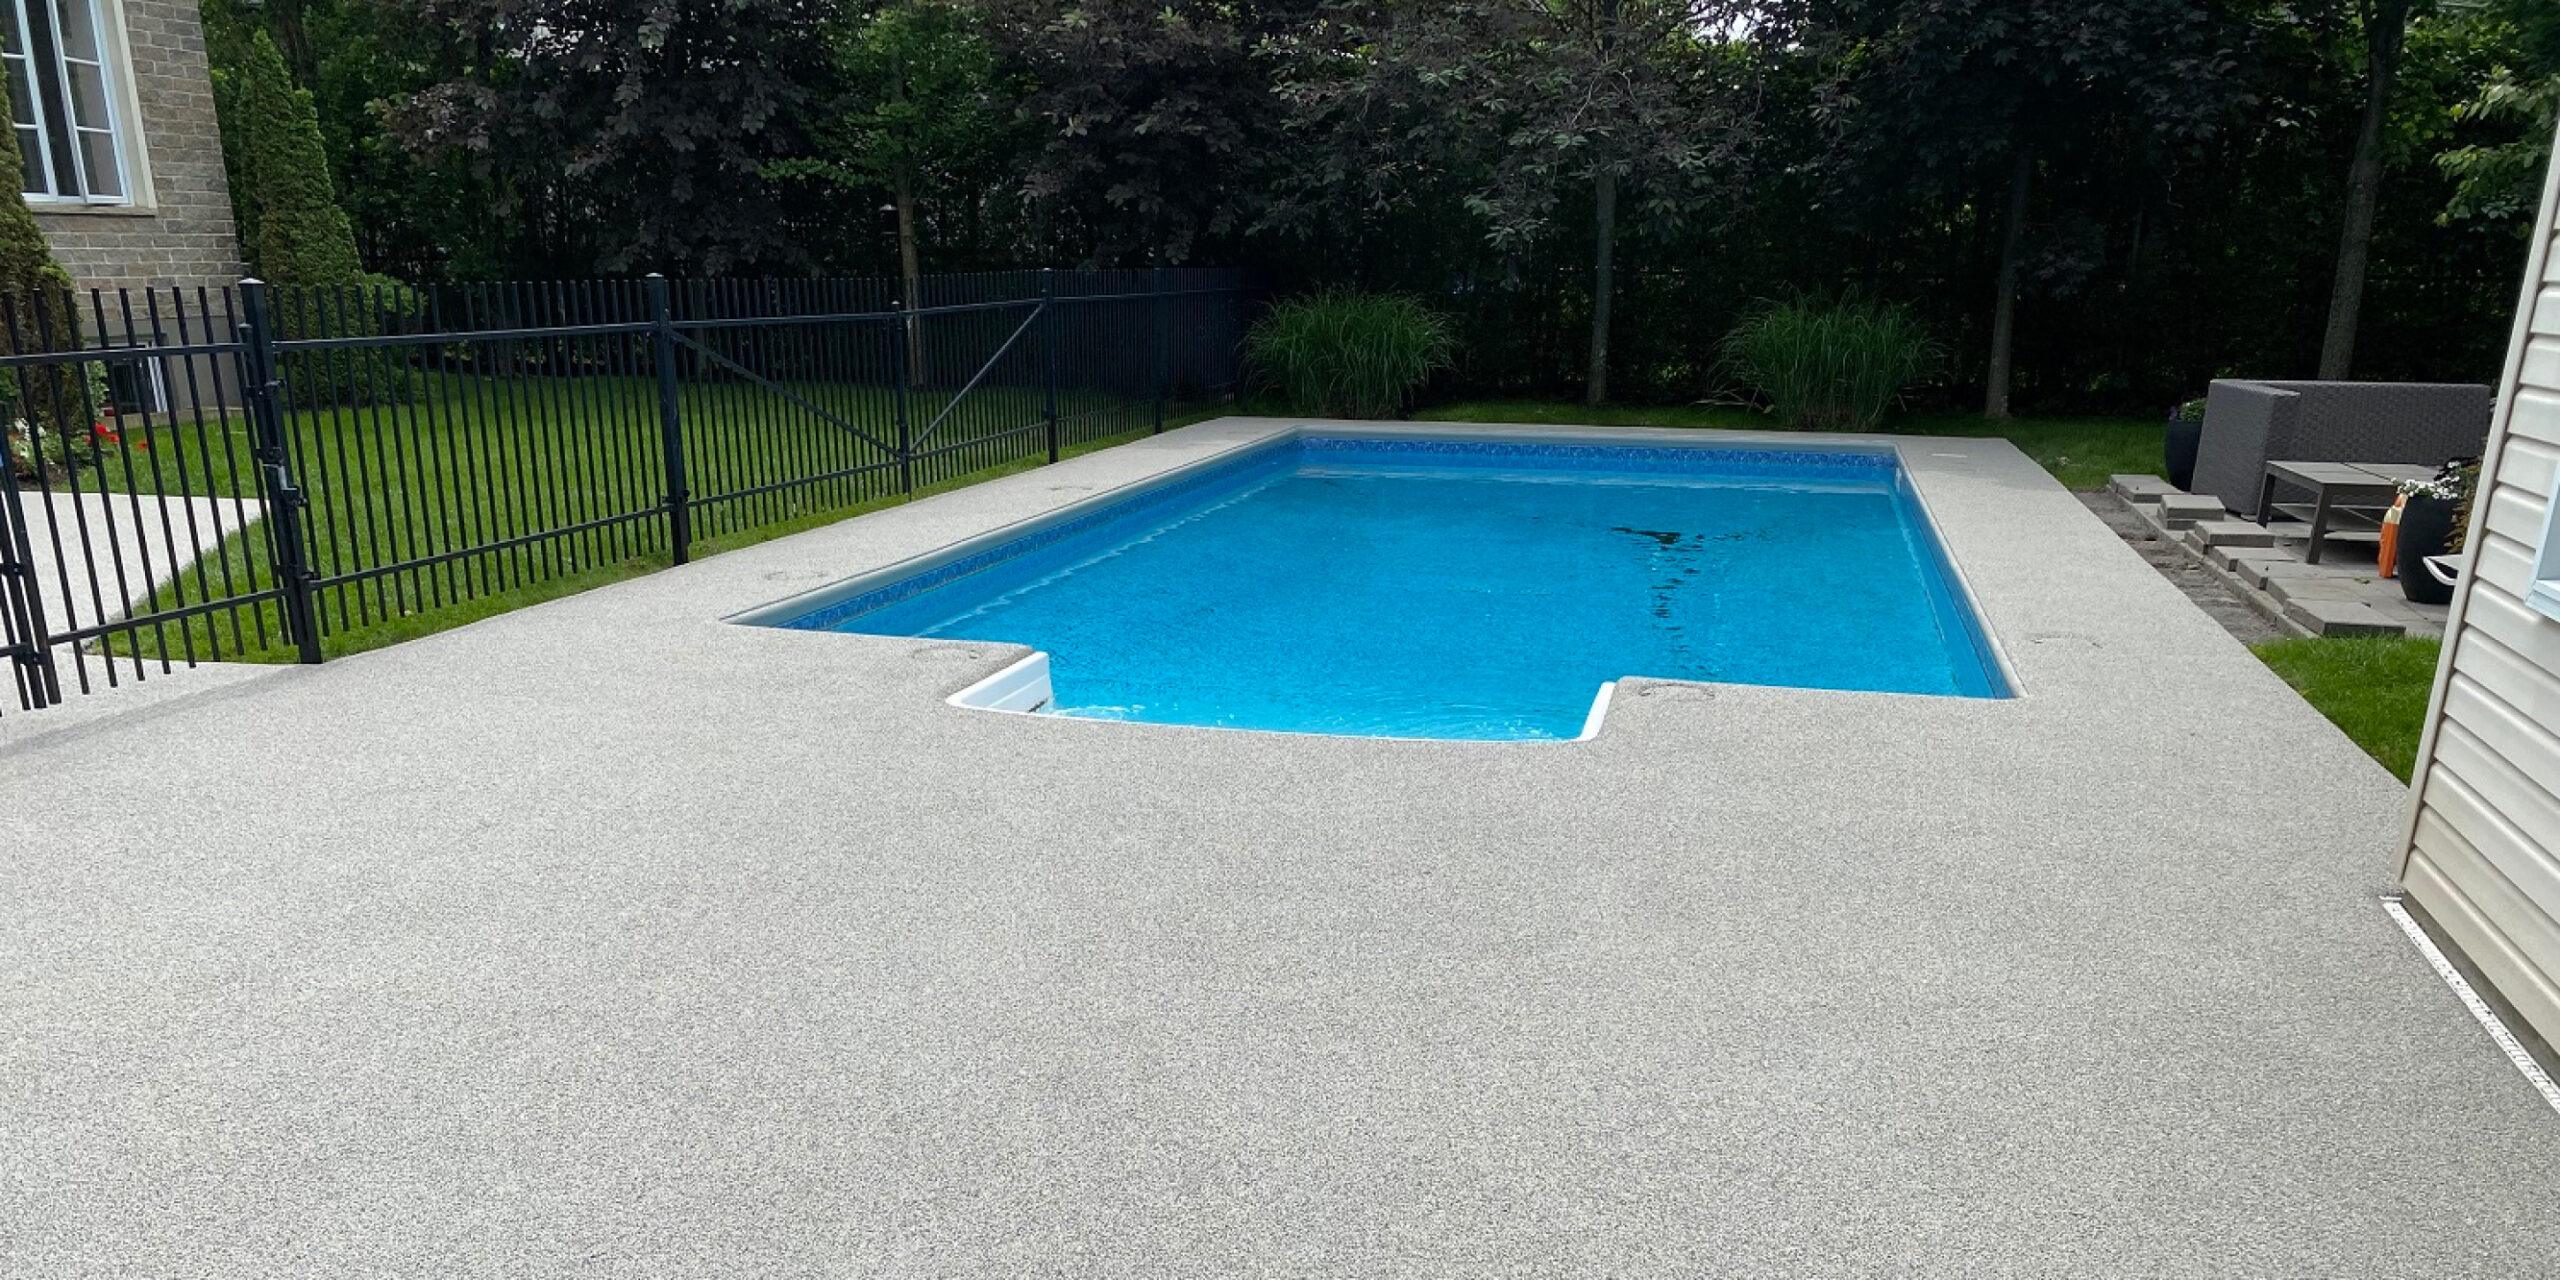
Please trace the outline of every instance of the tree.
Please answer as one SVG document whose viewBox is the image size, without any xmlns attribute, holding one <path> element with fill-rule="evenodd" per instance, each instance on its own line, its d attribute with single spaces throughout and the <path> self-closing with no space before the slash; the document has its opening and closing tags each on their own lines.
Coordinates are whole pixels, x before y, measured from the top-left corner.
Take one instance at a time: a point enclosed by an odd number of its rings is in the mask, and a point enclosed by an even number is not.
<svg viewBox="0 0 2560 1280">
<path fill-rule="evenodd" d="M 419 20 L 402 0 L 202 0 L 200 10 L 218 107 L 227 112 L 254 37 L 262 30 L 273 39 L 296 83 L 310 92 L 337 200 L 352 225 L 359 255 L 368 268 L 404 279 L 423 280 L 442 275 L 556 275 L 563 267 L 564 221 L 538 206 L 493 219 L 485 211 L 501 202 L 456 155 L 414 153 L 387 131 L 384 104 L 458 75 L 473 56 L 469 35 Z M 242 178 L 237 129 L 225 132 L 225 160 L 237 225 L 244 239 L 255 234 L 256 194 Z"/>
<path fill-rule="evenodd" d="M 0 203 L 0 308 L 0 354 L 76 350 L 80 344 L 73 282 L 58 262 L 21 193 Z M 9 401 L 10 416 L 0 420 L 11 468 L 30 474 L 71 461 L 73 445 L 85 439 L 93 411 L 103 407 L 102 388 L 85 375 L 96 367 L 56 365 L 0 370 L 0 400 Z M 17 194 L 24 191 L 24 158 L 15 130 L 0 130 L 0 174 Z M 0 111 L 9 107 L 8 86 L 0 82 Z"/>
<path fill-rule="evenodd" d="M 365 279 L 349 218 L 337 203 L 311 95 L 294 84 L 277 44 L 262 30 L 249 40 L 246 64 L 236 70 L 224 96 L 224 134 L 237 137 L 235 181 L 244 191 L 248 221 L 242 228 L 242 249 L 252 271 L 275 285 L 352 285 Z"/>
<path fill-rule="evenodd" d="M 1962 201 L 1980 224 L 1998 209 L 1992 310 L 1985 363 L 1983 413 L 1996 419 L 2009 416 L 2017 301 L 2037 248 L 2031 223 L 2038 182 L 2104 166 L 2164 169 L 2172 153 L 2210 138 L 2245 97 L 2237 71 L 2241 34 L 2217 0 L 1814 0 L 1803 10 L 1807 32 L 1835 61 L 1827 109 L 1835 126 L 1832 164 L 1849 203 L 1899 213 L 1917 195 Z"/>
<path fill-rule="evenodd" d="M 2554 129 L 2560 126 L 2560 7 L 2545 0 L 2475 0 L 2446 6 L 2474 39 L 2499 51 L 2498 64 L 2473 98 L 2453 108 L 2456 125 L 2484 126 L 2503 135 L 2495 141 L 2471 141 L 2438 153 L 2435 163 L 2456 185 L 2439 223 L 2476 219 L 2520 225 L 2537 212 L 2541 179 L 2551 161 Z"/>
<path fill-rule="evenodd" d="M 2339 248 L 2317 377 L 2326 380 L 2345 379 L 2350 369 L 2361 310 L 2383 170 L 2384 131 L 2389 120 L 2391 91 L 2398 76 L 2412 14 L 2429 5 L 2429 0 L 2357 0 L 2364 41 L 2365 100 L 2346 187 Z"/>
<path fill-rule="evenodd" d="M 52 249 L 22 194 L 0 203 L 0 293 L 18 302 L 36 295 L 55 297 L 66 295 L 73 289 L 73 281 L 55 259 Z M 6 130 L 7 137 L 0 140 L 0 175 L 12 184 L 12 194 L 24 192 L 24 158 L 16 130 Z M 0 107 L 9 104 L 8 85 L 0 82 Z"/>
<path fill-rule="evenodd" d="M 1389 184 L 1425 179 L 1419 170 L 1454 168 L 1471 176 L 1465 199 L 1497 249 L 1513 252 L 1547 235 L 1568 197 L 1588 193 L 1592 251 L 1586 401 L 1607 400 L 1615 264 L 1623 199 L 1632 196 L 1637 217 L 1655 228 L 1674 227 L 1702 210 L 1739 172 L 1735 163 L 1752 131 L 1748 83 L 1721 44 L 1750 7 L 1725 0 L 1387 0 L 1334 7 L 1321 37 L 1299 52 L 1297 77 L 1285 89 L 1301 132 L 1322 136 L 1313 166 L 1318 183 L 1354 187 L 1373 205 L 1403 199 Z"/>
<path fill-rule="evenodd" d="M 1042 129 L 1038 142 L 1022 159 L 1021 190 L 1032 216 L 1025 256 L 1072 255 L 1094 264 L 1184 263 L 1215 254 L 1231 254 L 1278 173 L 1269 144 L 1281 111 L 1258 49 L 1293 30 L 1315 8 L 1316 0 L 1273 0 L 1249 5 L 1220 0 L 996 0 L 994 30 L 1003 51 L 1032 77 L 1022 108 Z"/>
<path fill-rule="evenodd" d="M 1012 140 L 1013 114 L 998 59 L 974 12 L 944 0 L 885 0 L 848 10 L 822 33 L 833 60 L 833 89 L 808 101 L 801 131 L 815 154 L 776 161 L 766 171 L 776 177 L 804 177 L 872 199 L 885 192 L 894 219 L 898 269 L 905 299 L 920 303 L 923 228 L 919 205 L 928 188 L 947 190 L 980 159 Z M 910 375 L 921 380 L 925 365 L 920 326 L 910 325 Z"/>
<path fill-rule="evenodd" d="M 434 25 L 464 42 L 441 80 L 387 104 L 392 131 L 418 153 L 464 162 L 493 205 L 482 216 L 507 220 L 539 213 L 572 227 L 591 249 L 580 269 L 729 272 L 806 266 L 809 258 L 785 194 L 767 172 L 772 162 L 809 152 L 793 131 L 798 109 L 826 79 L 829 48 L 811 34 L 826 29 L 839 10 L 835 0 L 407 0 L 414 22 Z"/>
</svg>

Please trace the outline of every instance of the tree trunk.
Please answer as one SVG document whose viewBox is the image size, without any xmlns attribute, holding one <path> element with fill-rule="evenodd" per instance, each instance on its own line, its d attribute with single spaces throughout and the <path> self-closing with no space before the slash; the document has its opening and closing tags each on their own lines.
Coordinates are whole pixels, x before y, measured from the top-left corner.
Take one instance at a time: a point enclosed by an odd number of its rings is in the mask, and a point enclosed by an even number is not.
<svg viewBox="0 0 2560 1280">
<path fill-rule="evenodd" d="M 1613 292 L 1613 273 L 1616 176 L 1604 168 L 1595 179 L 1595 266 L 1589 361 L 1586 386 L 1586 403 L 1597 406 L 1606 402 L 1608 391 L 1608 364 Z"/>
<path fill-rule="evenodd" d="M 2033 171 L 2033 154 L 2021 143 L 2014 152 L 2006 222 L 2003 235 L 1990 347 L 1983 414 L 1988 419 L 2007 419 L 2010 415 L 2009 405 L 2016 302 L 2021 265 L 2024 224 L 2027 218 Z"/>
<path fill-rule="evenodd" d="M 309 37 L 302 0 L 271 1 L 266 8 L 266 26 L 293 73 L 298 86 L 308 88 L 316 86 L 318 68 L 316 55 Z"/>
<path fill-rule="evenodd" d="M 2347 199 L 2331 299 L 2317 375 L 2322 380 L 2346 379 L 2351 367 L 2370 252 L 2370 241 L 2377 210 L 2382 167 L 2382 132 L 2387 121 L 2389 101 L 2405 41 L 2411 0 L 2379 0 L 2366 15 L 2368 85 L 2365 108 L 2347 183 Z"/>
<path fill-rule="evenodd" d="M 903 295 L 910 309 L 923 305 L 920 295 L 920 273 L 911 178 L 906 163 L 895 165 L 893 185 Z M 906 321 L 908 332 L 906 345 L 910 386 L 922 386 L 927 366 L 922 340 L 921 317 L 910 314 Z"/>
<path fill-rule="evenodd" d="M 908 385 L 922 387 L 929 366 L 924 349 L 921 317 L 911 313 L 925 303 L 920 294 L 920 275 L 913 190 L 912 139 L 899 136 L 891 167 L 902 293 L 910 313 L 905 320 Z M 889 87 L 893 102 L 903 105 L 908 97 L 903 51 L 893 54 Z"/>
</svg>

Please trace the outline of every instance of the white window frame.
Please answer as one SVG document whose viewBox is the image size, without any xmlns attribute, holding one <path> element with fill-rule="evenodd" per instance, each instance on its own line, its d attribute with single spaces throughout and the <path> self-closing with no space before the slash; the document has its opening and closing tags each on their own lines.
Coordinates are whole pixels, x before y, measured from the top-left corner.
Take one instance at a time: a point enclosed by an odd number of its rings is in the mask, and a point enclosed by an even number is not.
<svg viewBox="0 0 2560 1280">
<path fill-rule="evenodd" d="M 54 14 L 55 59 L 46 67 L 34 65 L 32 50 L 8 49 L 8 58 L 26 63 L 27 82 L 33 89 L 39 75 L 50 75 L 51 85 L 66 105 L 75 100 L 68 63 L 77 62 L 97 67 L 107 124 L 102 127 L 66 120 L 71 141 L 67 161 L 76 194 L 61 194 L 64 158 L 54 155 L 52 121 L 44 93 L 34 92 L 23 107 L 30 114 L 44 152 L 24 155 L 28 174 L 41 174 L 50 190 L 26 190 L 21 193 L 30 205 L 63 209 L 146 207 L 150 204 L 148 166 L 144 161 L 121 0 L 6 0 L 14 6 L 15 31 L 30 30 L 30 8 L 44 7 Z M 59 11 L 64 3 L 86 11 L 99 57 L 95 61 L 72 58 L 63 47 Z M 117 168 L 119 195 L 98 195 L 89 176 L 84 136 L 104 136 Z"/>
<path fill-rule="evenodd" d="M 2525 602 L 2538 613 L 2560 621 L 2560 469 L 2556 469 L 2553 491 L 2547 499 L 2545 522 Z"/>
</svg>

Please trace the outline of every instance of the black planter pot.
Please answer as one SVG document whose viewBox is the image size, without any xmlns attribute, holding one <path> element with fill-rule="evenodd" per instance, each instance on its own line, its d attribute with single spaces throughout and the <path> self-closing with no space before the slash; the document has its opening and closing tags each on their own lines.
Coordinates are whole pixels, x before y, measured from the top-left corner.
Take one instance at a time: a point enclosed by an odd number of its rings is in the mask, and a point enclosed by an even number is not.
<svg viewBox="0 0 2560 1280">
<path fill-rule="evenodd" d="M 2201 420 L 2173 418 L 2167 421 L 2164 442 L 2164 460 L 2167 477 L 2171 484 L 2183 492 L 2191 489 L 2203 424 Z"/>
<path fill-rule="evenodd" d="M 2450 499 L 2410 496 L 2403 505 L 2397 543 L 2397 573 L 2406 599 L 2414 603 L 2446 605 L 2451 600 L 2452 588 L 2438 581 L 2423 564 L 2425 557 L 2446 554 L 2451 543 L 2456 503 Z"/>
</svg>

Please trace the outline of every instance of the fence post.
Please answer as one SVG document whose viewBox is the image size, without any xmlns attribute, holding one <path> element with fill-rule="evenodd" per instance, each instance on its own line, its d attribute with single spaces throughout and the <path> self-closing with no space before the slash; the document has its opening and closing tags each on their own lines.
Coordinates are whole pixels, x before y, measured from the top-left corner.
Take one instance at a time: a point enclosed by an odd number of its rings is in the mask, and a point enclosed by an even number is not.
<svg viewBox="0 0 2560 1280">
<path fill-rule="evenodd" d="M 891 360 L 893 367 L 893 407 L 901 493 L 911 495 L 913 491 L 913 450 L 909 404 L 911 387 L 909 326 L 913 322 L 910 313 L 912 300 L 902 296 L 894 300 L 891 328 Z"/>
<path fill-rule="evenodd" d="M 1152 276 L 1154 338 L 1152 352 L 1153 380 L 1153 420 L 1152 433 L 1161 433 L 1163 429 L 1169 376 L 1167 291 L 1166 286 L 1166 269 L 1160 264 L 1154 267 Z"/>
<path fill-rule="evenodd" d="M 20 492 L 10 459 L 0 457 L 0 642 L 0 654 L 10 658 L 23 709 L 38 709 L 61 701 L 58 674 L 51 654 L 42 598 Z M 14 420 L 16 404 L 0 400 L 0 421 Z"/>
<path fill-rule="evenodd" d="M 243 385 L 254 436 L 253 447 L 263 482 L 273 572 L 281 593 L 286 636 L 296 644 L 299 662 L 317 665 L 322 659 L 316 604 L 316 578 L 303 532 L 307 498 L 295 481 L 281 403 L 281 386 L 270 285 L 254 277 L 240 282 L 242 325 L 239 333 L 245 370 Z"/>
<path fill-rule="evenodd" d="M 665 503 L 668 514 L 672 563 L 688 563 L 691 542 L 690 503 L 675 359 L 675 330 L 672 322 L 669 283 L 662 274 L 651 272 L 646 278 L 647 298 L 651 313 L 652 350 L 658 389 L 664 464 Z"/>
<path fill-rule="evenodd" d="M 1054 269 L 1042 268 L 1040 314 L 1043 354 L 1044 422 L 1048 462 L 1054 464 L 1060 460 L 1060 446 L 1058 429 L 1056 371 L 1056 318 L 1054 312 Z"/>
</svg>

